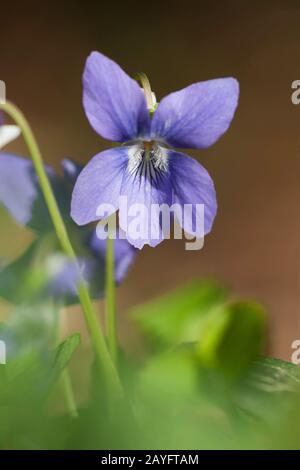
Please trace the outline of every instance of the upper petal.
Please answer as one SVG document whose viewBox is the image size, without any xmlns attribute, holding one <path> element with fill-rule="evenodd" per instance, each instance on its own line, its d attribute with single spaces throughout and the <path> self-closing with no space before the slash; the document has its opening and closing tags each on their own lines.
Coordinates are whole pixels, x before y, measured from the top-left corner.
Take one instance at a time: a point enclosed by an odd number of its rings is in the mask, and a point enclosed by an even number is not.
<svg viewBox="0 0 300 470">
<path fill-rule="evenodd" d="M 206 169 L 199 164 L 196 160 L 182 153 L 173 151 L 169 151 L 169 164 L 172 182 L 173 192 L 173 203 L 178 205 L 179 212 L 181 212 L 180 217 L 177 211 L 177 217 L 183 229 L 188 233 L 197 237 L 202 238 L 205 234 L 210 233 L 217 210 L 217 206 L 216 195 L 214 185 L 212 180 Z M 201 218 L 202 213 L 198 211 L 197 205 L 204 205 L 204 221 L 197 220 L 198 214 Z"/>
<path fill-rule="evenodd" d="M 84 107 L 88 120 L 95 131 L 108 140 L 123 142 L 132 140 L 149 132 L 150 125 L 150 119 L 144 94 L 135 80 L 129 77 L 115 62 L 98 52 L 92 52 L 86 62 L 83 78 L 83 101 Z"/>
<path fill-rule="evenodd" d="M 237 106 L 239 93 L 239 86 L 237 81 L 233 78 L 223 78 L 197 83 L 167 96 L 162 100 L 154 114 L 152 124 L 152 137 L 163 140 L 172 146 L 182 148 L 207 148 L 216 142 L 227 130 L 230 124 Z"/>
<path fill-rule="evenodd" d="M 117 210 L 119 206 L 119 197 L 123 175 L 128 159 L 127 155 L 128 147 L 117 147 L 102 152 L 93 157 L 81 172 L 75 184 L 72 196 L 71 207 L 71 216 L 78 225 L 83 225 L 101 219 L 99 215 L 99 206 L 110 205 L 112 210 L 107 210 L 107 216 Z"/>
</svg>

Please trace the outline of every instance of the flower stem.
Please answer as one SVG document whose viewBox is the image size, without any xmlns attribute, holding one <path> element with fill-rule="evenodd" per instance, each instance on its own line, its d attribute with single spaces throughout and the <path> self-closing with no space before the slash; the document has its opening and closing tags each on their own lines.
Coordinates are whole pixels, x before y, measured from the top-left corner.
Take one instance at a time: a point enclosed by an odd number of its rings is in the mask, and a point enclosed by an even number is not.
<svg viewBox="0 0 300 470">
<path fill-rule="evenodd" d="M 142 87 L 144 92 L 148 110 L 151 116 L 155 111 L 157 106 L 155 94 L 152 91 L 151 87 L 150 82 L 146 74 L 142 72 L 140 72 L 136 74 L 135 79 L 140 83 Z"/>
<path fill-rule="evenodd" d="M 114 264 L 114 240 L 111 233 L 109 231 L 106 243 L 107 243 L 106 254 L 106 320 L 108 331 L 108 341 L 109 349 L 111 356 L 117 365 L 117 347 L 118 349 L 117 343 L 116 320 L 115 295 L 115 287 Z"/>
<path fill-rule="evenodd" d="M 44 166 L 40 150 L 30 126 L 22 112 L 12 103 L 7 102 L 5 103 L 0 103 L 0 109 L 7 113 L 21 129 L 25 142 L 29 150 L 40 184 L 56 233 L 61 245 L 62 249 L 68 257 L 77 263 L 77 259 L 71 243 L 63 220 L 61 215 L 46 172 Z M 106 345 L 105 339 L 92 304 L 88 289 L 84 280 L 79 281 L 78 290 L 78 295 L 83 311 L 88 331 L 90 335 L 97 359 L 106 379 L 107 391 L 117 397 L 121 395 L 121 386 L 118 375 Z"/>
</svg>

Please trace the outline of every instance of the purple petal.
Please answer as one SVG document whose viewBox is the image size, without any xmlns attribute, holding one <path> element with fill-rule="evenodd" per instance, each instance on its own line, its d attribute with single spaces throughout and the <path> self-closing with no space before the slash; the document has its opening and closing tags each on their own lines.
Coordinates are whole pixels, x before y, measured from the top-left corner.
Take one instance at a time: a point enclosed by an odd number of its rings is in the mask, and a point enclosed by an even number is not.
<svg viewBox="0 0 300 470">
<path fill-rule="evenodd" d="M 34 173 L 31 161 L 10 154 L 0 153 L 0 201 L 16 221 L 23 225 L 27 225 L 31 221 L 34 201 L 38 198 L 39 194 L 38 183 Z"/>
<path fill-rule="evenodd" d="M 98 52 L 92 52 L 87 60 L 83 76 L 83 101 L 85 112 L 90 123 L 96 132 L 106 139 L 119 142 L 126 142 L 148 133 L 150 126 L 150 122 L 149 113 L 147 109 L 145 97 L 137 82 L 128 76 L 115 62 Z"/>
<path fill-rule="evenodd" d="M 90 222 L 101 219 L 98 209 L 100 205 L 109 205 L 111 209 L 107 208 L 106 216 L 115 212 L 119 206 L 119 199 L 122 180 L 124 172 L 128 159 L 127 155 L 128 147 L 117 147 L 102 152 L 93 157 L 80 174 L 74 187 L 71 204 L 71 216 L 78 225 L 84 225 Z"/>
<path fill-rule="evenodd" d="M 137 251 L 126 239 L 120 239 L 118 235 L 114 242 L 115 266 L 115 280 L 117 284 L 121 283 L 135 259 Z M 90 241 L 90 247 L 92 251 L 96 257 L 103 266 L 103 271 L 105 270 L 105 266 L 106 248 L 107 241 L 98 238 L 96 231 L 93 231 Z"/>
<path fill-rule="evenodd" d="M 160 243 L 164 237 L 161 220 L 160 205 L 165 204 L 170 205 L 172 200 L 172 192 L 169 171 L 165 169 L 158 170 L 153 168 L 151 161 L 147 161 L 144 156 L 139 165 L 135 167 L 134 171 L 128 166 L 124 174 L 121 190 L 121 195 L 119 211 L 120 228 L 126 233 L 127 240 L 134 246 L 140 249 L 146 244 L 154 247 Z"/>
<path fill-rule="evenodd" d="M 173 192 L 173 204 L 178 204 L 181 209 L 177 214 L 178 221 L 182 227 L 186 232 L 199 238 L 210 232 L 217 210 L 217 206 L 216 195 L 214 185 L 212 180 L 206 169 L 199 164 L 196 160 L 182 153 L 173 151 L 169 151 L 169 164 L 172 182 Z M 196 222 L 197 210 L 197 204 L 204 204 L 204 226 Z M 184 205 L 192 205 L 188 207 L 184 210 Z M 184 214 L 183 220 L 179 213 Z"/>
<path fill-rule="evenodd" d="M 232 78 L 223 78 L 194 84 L 179 91 L 170 94 L 162 100 L 154 114 L 152 124 L 152 137 L 160 139 L 175 147 L 184 148 L 207 148 L 216 142 L 228 129 L 233 117 L 237 106 L 239 93 L 239 86 L 237 81 Z"/>
</svg>

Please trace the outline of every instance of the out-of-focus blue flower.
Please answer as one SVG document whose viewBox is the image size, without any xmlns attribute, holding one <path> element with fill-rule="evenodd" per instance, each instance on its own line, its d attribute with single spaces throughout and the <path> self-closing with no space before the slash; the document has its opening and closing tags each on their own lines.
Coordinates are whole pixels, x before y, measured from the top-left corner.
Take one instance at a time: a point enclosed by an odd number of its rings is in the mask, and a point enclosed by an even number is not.
<svg viewBox="0 0 300 470">
<path fill-rule="evenodd" d="M 98 210 L 101 203 L 110 204 L 114 211 L 119 210 L 120 227 L 126 232 L 127 239 L 138 248 L 142 248 L 145 243 L 155 247 L 164 237 L 159 214 L 154 218 L 150 210 L 150 205 L 175 204 L 182 209 L 185 204 L 193 204 L 193 209 L 189 215 L 178 219 L 185 232 L 202 236 L 194 222 L 195 218 L 196 204 L 204 204 L 205 211 L 204 222 L 204 234 L 210 233 L 217 209 L 217 205 L 214 184 L 208 173 L 198 162 L 186 155 L 169 147 L 203 149 L 212 145 L 227 131 L 235 112 L 238 103 L 239 87 L 238 82 L 232 78 L 222 78 L 194 84 L 165 97 L 157 107 L 150 107 L 146 100 L 145 94 L 135 80 L 131 79 L 116 63 L 98 52 L 93 52 L 87 60 L 83 76 L 83 103 L 88 120 L 96 132 L 106 139 L 124 144 L 97 154 L 82 171 L 75 185 L 72 199 L 71 216 L 80 226 L 99 219 Z M 120 207 L 120 196 L 126 196 L 128 207 L 134 204 L 140 204 L 149 209 L 145 214 L 145 226 L 151 228 L 147 237 L 133 240 L 127 230 L 127 212 Z M 153 239 L 150 234 L 159 226 L 159 236 Z"/>
<path fill-rule="evenodd" d="M 72 262 L 61 253 L 38 181 L 32 162 L 27 159 L 0 151 L 0 202 L 18 223 L 34 231 L 36 238 L 32 244 L 20 258 L 6 266 L 0 273 L 0 295 L 14 301 L 14 293 L 22 282 L 26 284 L 30 267 L 39 259 L 39 265 L 44 267 L 47 272 L 48 280 L 44 293 L 55 297 L 61 303 L 77 303 L 76 287 L 79 277 L 78 271 Z M 74 183 L 82 167 L 68 159 L 62 161 L 63 176 L 58 175 L 52 168 L 47 166 L 46 170 L 72 242 L 78 255 L 79 267 L 83 278 L 89 283 L 93 297 L 101 297 L 104 292 L 106 241 L 97 239 L 95 227 L 78 227 L 69 216 L 71 195 Z M 115 277 L 116 283 L 120 283 L 126 274 L 135 257 L 136 251 L 126 240 L 119 239 L 115 240 Z"/>
</svg>

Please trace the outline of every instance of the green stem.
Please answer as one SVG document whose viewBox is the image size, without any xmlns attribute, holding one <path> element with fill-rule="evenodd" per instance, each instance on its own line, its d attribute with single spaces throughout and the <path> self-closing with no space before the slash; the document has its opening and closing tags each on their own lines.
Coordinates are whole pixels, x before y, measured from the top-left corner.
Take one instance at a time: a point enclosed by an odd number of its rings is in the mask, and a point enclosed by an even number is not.
<svg viewBox="0 0 300 470">
<path fill-rule="evenodd" d="M 108 341 L 109 349 L 111 356 L 117 365 L 117 343 L 116 320 L 115 295 L 115 287 L 114 264 L 114 240 L 111 233 L 109 231 L 107 240 L 106 257 L 106 320 L 108 331 Z"/>
<path fill-rule="evenodd" d="M 10 116 L 21 129 L 25 142 L 29 150 L 40 184 L 57 236 L 60 242 L 62 249 L 69 258 L 77 263 L 77 259 L 71 243 L 63 220 L 61 215 L 55 198 L 46 172 L 44 166 L 40 150 L 28 122 L 23 114 L 14 104 L 8 103 L 0 103 L 0 108 Z M 90 296 L 85 281 L 81 280 L 78 286 L 78 295 L 83 310 L 86 323 L 99 364 L 105 375 L 108 392 L 117 396 L 121 396 L 121 387 L 118 375 L 106 345 L 105 339 L 92 304 Z"/>
</svg>

